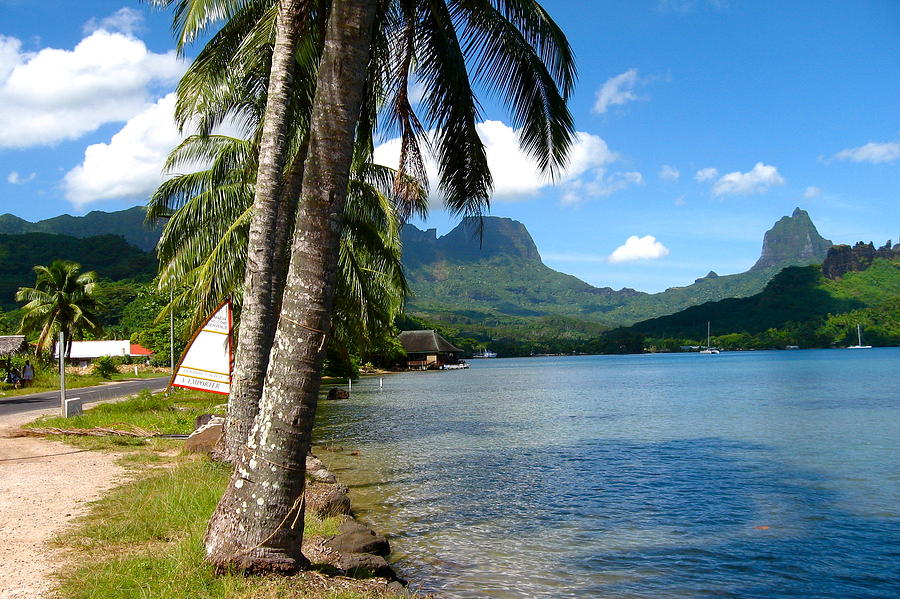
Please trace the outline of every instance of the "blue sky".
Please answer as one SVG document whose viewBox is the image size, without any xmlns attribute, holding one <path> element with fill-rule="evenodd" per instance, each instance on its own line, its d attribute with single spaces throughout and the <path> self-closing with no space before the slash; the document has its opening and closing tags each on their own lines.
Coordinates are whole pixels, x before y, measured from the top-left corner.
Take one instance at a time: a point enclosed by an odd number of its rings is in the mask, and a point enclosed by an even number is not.
<svg viewBox="0 0 900 599">
<path fill-rule="evenodd" d="M 721 0 L 658 0 L 610 2 L 547 0 L 544 4 L 570 38 L 577 58 L 580 79 L 570 105 L 579 135 L 570 169 L 556 182 L 543 181 L 517 149 L 507 114 L 487 97 L 481 133 L 488 145 L 497 185 L 491 214 L 519 219 L 529 228 L 547 265 L 597 285 L 654 291 L 689 283 L 713 269 L 720 274 L 744 271 L 758 258 L 763 232 L 798 206 L 808 210 L 822 235 L 837 242 L 898 240 L 900 225 L 900 6 L 895 0 L 832 2 Z M 171 93 L 185 65 L 174 54 L 168 16 L 138 2 L 0 0 L 0 210 L 31 220 L 95 210 L 116 210 L 142 203 L 160 179 L 160 159 L 179 139 L 171 123 Z M 454 220 L 436 207 L 423 227 L 437 227 L 442 235 L 455 225 Z M 393 145 L 386 138 L 377 155 L 390 163 Z"/>
</svg>

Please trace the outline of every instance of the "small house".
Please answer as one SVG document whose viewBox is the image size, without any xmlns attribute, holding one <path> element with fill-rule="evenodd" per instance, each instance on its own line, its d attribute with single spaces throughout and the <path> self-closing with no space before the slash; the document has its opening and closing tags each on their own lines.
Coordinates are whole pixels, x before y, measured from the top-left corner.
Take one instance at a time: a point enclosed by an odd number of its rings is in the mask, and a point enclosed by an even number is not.
<svg viewBox="0 0 900 599">
<path fill-rule="evenodd" d="M 152 351 L 137 344 L 132 343 L 128 340 L 94 340 L 90 341 L 72 341 L 71 350 L 67 358 L 69 363 L 77 366 L 84 367 L 90 365 L 95 359 L 103 356 L 120 357 L 128 357 L 140 360 L 147 360 L 153 355 Z M 59 358 L 58 348 L 54 353 L 55 358 Z"/>
<path fill-rule="evenodd" d="M 421 370 L 440 369 L 447 365 L 457 364 L 463 351 L 453 345 L 433 330 L 402 331 L 398 338 L 407 355 L 405 367 L 411 370 Z"/>
</svg>

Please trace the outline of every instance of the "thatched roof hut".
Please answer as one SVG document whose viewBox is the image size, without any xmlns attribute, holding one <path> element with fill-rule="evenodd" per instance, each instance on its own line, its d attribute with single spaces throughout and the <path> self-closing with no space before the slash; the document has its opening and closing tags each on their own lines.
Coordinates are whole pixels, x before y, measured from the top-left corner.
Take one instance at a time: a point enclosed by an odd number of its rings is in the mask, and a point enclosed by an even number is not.
<svg viewBox="0 0 900 599">
<path fill-rule="evenodd" d="M 24 335 L 8 335 L 6 336 L 0 336 L 0 358 L 7 358 L 14 354 L 23 352 L 27 350 L 28 346 Z"/>
<path fill-rule="evenodd" d="M 454 346 L 434 330 L 416 330 L 414 331 L 404 331 L 400 333 L 398 338 L 407 354 L 422 353 L 458 353 L 464 351 Z"/>
<path fill-rule="evenodd" d="M 412 369 L 429 369 L 440 368 L 446 364 L 455 364 L 458 360 L 458 356 L 463 350 L 454 346 L 434 330 L 418 330 L 414 331 L 404 331 L 397 337 L 407 354 L 406 367 Z"/>
</svg>

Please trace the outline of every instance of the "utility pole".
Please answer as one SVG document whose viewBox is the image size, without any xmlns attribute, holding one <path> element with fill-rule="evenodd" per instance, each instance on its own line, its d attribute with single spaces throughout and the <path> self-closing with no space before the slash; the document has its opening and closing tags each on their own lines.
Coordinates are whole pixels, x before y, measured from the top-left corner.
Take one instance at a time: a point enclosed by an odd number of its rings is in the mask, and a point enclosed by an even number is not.
<svg viewBox="0 0 900 599">
<path fill-rule="evenodd" d="M 66 403 L 65 370 L 65 334 L 63 330 L 60 330 L 59 335 L 58 347 L 59 365 L 60 393 L 60 407 L 62 417 L 66 417 L 65 403 Z"/>
<path fill-rule="evenodd" d="M 170 288 L 170 359 L 170 371 L 174 374 L 174 316 L 173 295 L 173 291 L 171 287 Z"/>
</svg>

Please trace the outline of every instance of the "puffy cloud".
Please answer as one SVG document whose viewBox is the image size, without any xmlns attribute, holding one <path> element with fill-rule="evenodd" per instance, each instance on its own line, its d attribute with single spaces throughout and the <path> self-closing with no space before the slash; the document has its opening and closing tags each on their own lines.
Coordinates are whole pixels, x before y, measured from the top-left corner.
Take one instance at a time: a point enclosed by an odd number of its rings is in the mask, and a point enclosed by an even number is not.
<svg viewBox="0 0 900 599">
<path fill-rule="evenodd" d="M 680 177 L 680 171 L 676 168 L 669 165 L 662 165 L 659 175 L 663 181 L 671 182 L 678 181 Z"/>
<path fill-rule="evenodd" d="M 649 235 L 642 237 L 634 235 L 628 238 L 625 243 L 617 248 L 613 252 L 608 258 L 609 263 L 618 263 L 642 260 L 658 259 L 669 255 L 670 251 L 653 236 Z"/>
<path fill-rule="evenodd" d="M 814 186 L 810 186 L 805 189 L 803 196 L 806 199 L 811 199 L 817 197 L 822 193 L 822 189 L 818 187 Z"/>
<path fill-rule="evenodd" d="M 709 167 L 698 170 L 695 175 L 695 180 L 699 182 L 703 182 L 711 180 L 716 178 L 719 173 L 717 169 L 712 167 Z"/>
<path fill-rule="evenodd" d="M 600 114 L 605 113 L 610 106 L 621 105 L 631 101 L 640 99 L 634 92 L 635 88 L 639 82 L 637 69 L 632 68 L 607 80 L 597 92 L 593 112 Z"/>
<path fill-rule="evenodd" d="M 726 174 L 717 180 L 713 187 L 713 196 L 736 195 L 746 195 L 765 192 L 773 186 L 782 184 L 786 181 L 778 172 L 776 167 L 759 162 L 749 171 L 744 173 L 737 171 Z"/>
<path fill-rule="evenodd" d="M 30 182 L 36 177 L 36 173 L 33 172 L 26 176 L 22 176 L 16 171 L 11 171 L 7 177 L 7 181 L 12 184 L 18 185 L 22 185 Z"/>
<path fill-rule="evenodd" d="M 535 162 L 519 148 L 518 132 L 501 121 L 487 121 L 477 125 L 478 133 L 485 145 L 488 162 L 494 180 L 493 201 L 512 202 L 535 196 L 540 192 L 555 185 L 563 187 L 565 194 L 579 190 L 583 196 L 608 195 L 630 183 L 642 181 L 640 173 L 624 173 L 606 174 L 606 167 L 616 161 L 618 157 L 599 136 L 581 132 L 576 133 L 575 141 L 571 149 L 568 163 L 555 182 L 543 175 Z M 395 168 L 398 164 L 401 144 L 399 137 L 377 145 L 374 156 L 374 162 Z M 437 166 L 432 156 L 425 156 L 425 164 L 433 199 L 437 199 Z"/>
<path fill-rule="evenodd" d="M 173 52 L 158 54 L 149 51 L 143 42 L 129 35 L 99 29 L 82 40 L 71 50 L 45 48 L 35 53 L 24 52 L 18 39 L 0 35 L 0 148 L 20 148 L 49 145 L 65 140 L 75 139 L 109 122 L 124 122 L 145 109 L 151 100 L 151 87 L 175 83 L 186 66 Z"/>
<path fill-rule="evenodd" d="M 122 198 L 147 198 L 163 179 L 161 169 L 167 154 L 184 138 L 178 131 L 173 118 L 175 94 L 170 93 L 127 122 L 125 126 L 106 143 L 93 144 L 86 148 L 83 162 L 65 174 L 63 182 L 66 197 L 78 208 L 95 201 Z"/>
<path fill-rule="evenodd" d="M 834 155 L 834 159 L 856 162 L 867 162 L 875 164 L 897 160 L 900 156 L 900 142 L 887 142 L 883 143 L 875 142 L 871 142 L 859 147 L 845 149 Z"/>
</svg>

